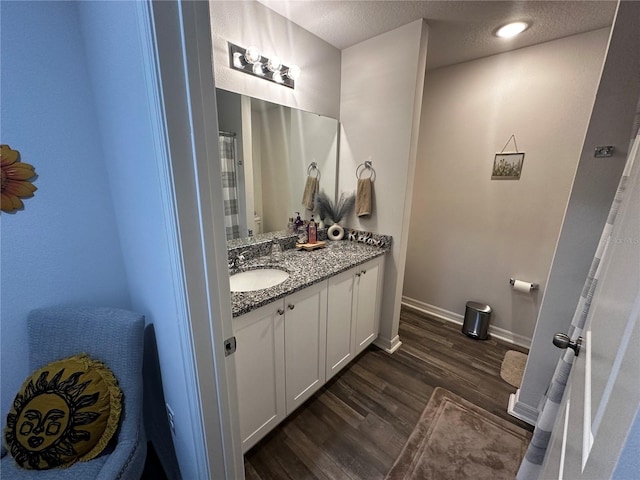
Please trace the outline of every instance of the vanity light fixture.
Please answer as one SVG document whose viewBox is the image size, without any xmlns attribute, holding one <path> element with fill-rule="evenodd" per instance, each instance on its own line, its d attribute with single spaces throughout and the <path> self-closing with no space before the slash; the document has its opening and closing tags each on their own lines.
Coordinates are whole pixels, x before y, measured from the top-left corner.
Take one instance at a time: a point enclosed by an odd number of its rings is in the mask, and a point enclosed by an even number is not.
<svg viewBox="0 0 640 480">
<path fill-rule="evenodd" d="M 231 68 L 255 76 L 286 86 L 290 88 L 295 88 L 295 81 L 299 78 L 301 71 L 299 67 L 295 65 L 287 66 L 282 64 L 280 59 L 276 56 L 267 57 L 263 56 L 258 48 L 251 46 L 245 49 L 229 42 L 230 64 Z"/>
<path fill-rule="evenodd" d="M 496 30 L 495 35 L 502 38 L 511 38 L 521 33 L 527 29 L 530 25 L 525 22 L 513 22 L 502 26 Z"/>
</svg>

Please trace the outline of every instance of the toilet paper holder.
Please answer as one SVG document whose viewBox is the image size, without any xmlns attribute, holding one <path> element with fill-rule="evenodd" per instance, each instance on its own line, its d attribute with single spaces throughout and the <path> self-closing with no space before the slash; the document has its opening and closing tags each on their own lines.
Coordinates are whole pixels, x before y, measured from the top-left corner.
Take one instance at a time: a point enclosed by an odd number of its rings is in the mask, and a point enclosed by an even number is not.
<svg viewBox="0 0 640 480">
<path fill-rule="evenodd" d="M 538 289 L 539 287 L 539 285 L 535 283 L 531 283 L 530 285 L 530 289 L 529 291 L 531 292 Z M 516 278 L 515 280 L 512 276 L 509 280 L 509 282 L 512 287 L 515 286 Z"/>
</svg>

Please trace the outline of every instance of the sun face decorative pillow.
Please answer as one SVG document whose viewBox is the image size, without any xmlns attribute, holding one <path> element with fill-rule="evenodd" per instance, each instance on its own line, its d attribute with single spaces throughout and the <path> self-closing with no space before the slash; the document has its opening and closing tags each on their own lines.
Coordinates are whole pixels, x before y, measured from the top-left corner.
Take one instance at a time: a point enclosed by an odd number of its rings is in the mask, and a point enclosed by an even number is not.
<svg viewBox="0 0 640 480">
<path fill-rule="evenodd" d="M 7 448 L 17 463 L 24 468 L 41 470 L 56 467 L 67 467 L 78 461 L 88 461 L 100 454 L 113 436 L 118 426 L 122 405 L 122 393 L 111 370 L 102 363 L 91 359 L 85 353 L 50 363 L 33 373 L 25 382 L 15 399 L 8 415 L 4 438 Z"/>
</svg>

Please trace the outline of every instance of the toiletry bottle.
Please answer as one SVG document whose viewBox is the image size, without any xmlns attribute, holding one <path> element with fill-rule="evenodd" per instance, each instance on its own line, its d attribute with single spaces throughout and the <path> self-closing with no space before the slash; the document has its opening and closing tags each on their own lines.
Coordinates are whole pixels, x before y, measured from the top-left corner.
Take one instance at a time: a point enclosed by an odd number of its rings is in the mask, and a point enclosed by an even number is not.
<svg viewBox="0 0 640 480">
<path fill-rule="evenodd" d="M 301 244 L 307 243 L 307 230 L 304 221 L 300 217 L 300 213 L 296 212 L 297 216 L 294 222 L 296 228 L 296 232 L 295 232 L 298 236 L 298 243 Z"/>
<path fill-rule="evenodd" d="M 313 244 L 317 243 L 317 225 L 314 220 L 313 215 L 312 215 L 308 225 L 308 243 Z"/>
<path fill-rule="evenodd" d="M 297 233 L 298 239 L 297 243 L 300 244 L 306 244 L 308 239 L 307 226 L 303 224 L 298 230 Z"/>
<path fill-rule="evenodd" d="M 299 212 L 295 212 L 297 216 L 294 222 L 296 233 L 300 228 L 300 227 L 304 225 L 304 221 L 301 219 L 300 214 Z"/>
<path fill-rule="evenodd" d="M 287 230 L 288 234 L 294 234 L 296 229 L 296 225 L 295 225 L 293 217 L 290 217 L 287 226 Z"/>
</svg>

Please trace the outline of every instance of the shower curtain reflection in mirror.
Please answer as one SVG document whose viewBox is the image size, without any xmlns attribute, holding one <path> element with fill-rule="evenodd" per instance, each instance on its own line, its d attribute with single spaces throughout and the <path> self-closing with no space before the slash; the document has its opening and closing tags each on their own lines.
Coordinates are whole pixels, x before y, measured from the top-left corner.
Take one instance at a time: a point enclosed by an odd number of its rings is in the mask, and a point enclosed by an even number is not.
<svg viewBox="0 0 640 480">
<path fill-rule="evenodd" d="M 226 237 L 227 240 L 241 237 L 241 212 L 239 199 L 243 198 L 244 193 L 240 191 L 241 185 L 239 171 L 240 162 L 238 161 L 236 151 L 236 138 L 234 133 L 219 132 L 219 145 L 221 166 L 223 199 L 224 203 L 224 213 Z"/>
</svg>

